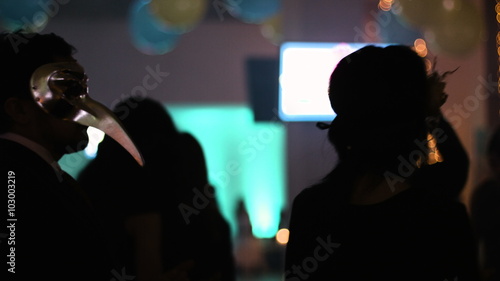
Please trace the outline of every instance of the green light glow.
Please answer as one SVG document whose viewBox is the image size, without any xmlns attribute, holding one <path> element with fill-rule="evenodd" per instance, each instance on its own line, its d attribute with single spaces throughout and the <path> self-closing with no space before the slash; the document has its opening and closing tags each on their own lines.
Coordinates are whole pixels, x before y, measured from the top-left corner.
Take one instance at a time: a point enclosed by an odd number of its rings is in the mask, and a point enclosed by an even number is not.
<svg viewBox="0 0 500 281">
<path fill-rule="evenodd" d="M 180 130 L 189 132 L 195 136 L 203 147 L 207 163 L 210 184 L 214 185 L 219 206 L 223 215 L 228 220 L 234 235 L 238 230 L 236 208 L 240 199 L 244 201 L 252 226 L 253 234 L 259 238 L 269 238 L 274 237 L 278 229 L 283 208 L 285 204 L 285 129 L 283 125 L 272 120 L 268 122 L 254 122 L 252 111 L 247 106 L 231 105 L 198 106 L 188 105 L 166 105 Z"/>
<path fill-rule="evenodd" d="M 282 211 L 285 206 L 285 129 L 282 124 L 273 120 L 266 122 L 254 122 L 251 109 L 244 105 L 167 105 L 166 106 L 179 130 L 191 133 L 200 143 L 204 151 L 205 155 L 210 183 L 215 187 L 217 201 L 222 214 L 228 222 L 234 237 L 238 232 L 238 226 L 236 209 L 240 200 L 244 201 L 252 226 L 253 235 L 259 238 L 273 238 L 278 230 Z M 63 169 L 76 178 L 79 173 L 91 160 L 82 152 L 69 155 L 65 155 L 59 162 Z"/>
</svg>

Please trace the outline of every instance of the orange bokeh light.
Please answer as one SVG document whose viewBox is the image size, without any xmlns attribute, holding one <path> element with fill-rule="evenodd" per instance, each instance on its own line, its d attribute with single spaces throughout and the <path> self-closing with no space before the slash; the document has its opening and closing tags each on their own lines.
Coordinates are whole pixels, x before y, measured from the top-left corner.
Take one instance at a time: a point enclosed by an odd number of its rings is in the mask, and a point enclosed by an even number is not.
<svg viewBox="0 0 500 281">
<path fill-rule="evenodd" d="M 289 233 L 290 233 L 288 229 L 284 228 L 283 228 L 279 230 L 276 235 L 276 241 L 280 244 L 284 245 L 288 243 L 289 237 Z"/>
</svg>

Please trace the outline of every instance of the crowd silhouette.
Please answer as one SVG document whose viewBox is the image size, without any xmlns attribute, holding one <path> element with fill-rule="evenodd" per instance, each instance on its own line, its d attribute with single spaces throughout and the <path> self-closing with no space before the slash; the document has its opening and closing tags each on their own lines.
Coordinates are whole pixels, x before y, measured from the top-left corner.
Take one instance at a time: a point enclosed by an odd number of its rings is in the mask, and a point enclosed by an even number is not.
<svg viewBox="0 0 500 281">
<path fill-rule="evenodd" d="M 112 236 L 116 255 L 131 273 L 140 280 L 235 280 L 229 227 L 219 212 L 215 199 L 215 193 L 208 181 L 204 154 L 198 142 L 191 134 L 179 132 L 166 108 L 151 98 L 139 99 L 129 98 L 116 105 L 114 111 L 136 143 L 143 155 L 145 162 L 144 167 L 138 166 L 130 156 L 112 139 L 106 137 L 99 146 L 99 151 L 96 157 L 79 175 L 78 180 L 88 194 L 103 222 Z M 194 207 L 197 194 L 205 194 L 199 204 L 203 209 L 190 212 Z"/>
<path fill-rule="evenodd" d="M 10 271 L 17 271 L 17 280 L 33 280 L 43 277 L 53 280 L 112 280 L 118 277 L 143 281 L 234 281 L 247 272 L 261 274 L 269 270 L 262 241 L 253 236 L 251 223 L 242 204 L 238 207 L 241 236 L 233 241 L 229 225 L 218 209 L 216 188 L 210 184 L 203 147 L 194 135 L 179 130 L 168 110 L 160 101 L 147 97 L 132 97 L 122 100 L 111 111 L 88 96 L 86 72 L 73 56 L 76 49 L 58 35 L 16 32 L 0 34 L 0 82 L 5 86 L 0 96 L 0 169 L 8 178 L 9 213 L 8 229 L 20 243 L 8 248 L 6 263 Z M 302 190 L 293 200 L 288 223 L 290 235 L 284 256 L 283 279 L 288 280 L 468 280 L 489 281 L 500 280 L 500 211 L 498 201 L 500 197 L 500 128 L 493 132 L 488 145 L 489 177 L 474 189 L 469 213 L 460 197 L 467 181 L 470 163 L 468 155 L 454 129 L 440 111 L 447 99 L 445 78 L 453 72 L 427 71 L 423 59 L 408 46 L 396 45 L 381 47 L 369 45 L 344 57 L 331 74 L 328 93 L 331 106 L 337 115 L 330 124 L 318 126 L 327 130 L 327 137 L 337 152 L 338 164 L 319 182 Z M 57 162 L 63 155 L 82 150 L 88 144 L 87 127 L 104 125 L 105 136 L 94 159 L 81 171 L 76 180 L 63 171 Z M 15 50 L 12 45 L 12 38 L 25 39 Z"/>
</svg>

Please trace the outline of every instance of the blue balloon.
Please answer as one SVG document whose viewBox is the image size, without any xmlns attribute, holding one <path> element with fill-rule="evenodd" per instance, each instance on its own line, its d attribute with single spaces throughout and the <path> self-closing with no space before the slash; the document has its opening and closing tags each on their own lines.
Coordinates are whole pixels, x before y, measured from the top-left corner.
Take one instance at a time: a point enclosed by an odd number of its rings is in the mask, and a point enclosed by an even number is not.
<svg viewBox="0 0 500 281">
<path fill-rule="evenodd" d="M 129 21 L 130 33 L 133 44 L 139 51 L 149 55 L 161 55 L 171 51 L 175 48 L 181 35 L 173 30 L 169 30 L 167 26 L 153 15 L 150 11 L 148 5 L 151 1 L 137 0 L 131 7 L 129 17 Z"/>
<path fill-rule="evenodd" d="M 252 23 L 259 24 L 270 18 L 280 12 L 282 5 L 281 0 L 224 0 L 225 7 L 232 16 L 241 20 L 248 23 Z"/>
<path fill-rule="evenodd" d="M 29 32 L 40 32 L 46 25 L 53 11 L 42 2 L 37 0 L 0 0 L 0 24 L 2 28 L 8 31 L 14 31 L 22 29 Z"/>
</svg>

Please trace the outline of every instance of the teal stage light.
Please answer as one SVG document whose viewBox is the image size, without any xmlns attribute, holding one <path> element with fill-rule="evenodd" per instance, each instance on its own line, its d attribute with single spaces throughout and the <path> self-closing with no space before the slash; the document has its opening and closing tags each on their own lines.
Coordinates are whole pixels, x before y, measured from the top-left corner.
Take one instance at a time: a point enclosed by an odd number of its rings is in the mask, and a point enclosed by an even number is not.
<svg viewBox="0 0 500 281">
<path fill-rule="evenodd" d="M 234 105 L 195 106 L 191 105 L 168 105 L 167 107 L 174 119 L 179 130 L 189 132 L 195 136 L 203 147 L 206 159 L 210 183 L 215 186 L 218 205 L 223 215 L 229 223 L 234 235 L 238 233 L 237 214 L 237 207 L 240 200 L 244 202 L 252 227 L 253 234 L 258 238 L 273 238 L 278 230 L 281 217 L 281 213 L 285 206 L 286 199 L 285 174 L 285 127 L 274 119 L 267 122 L 255 122 L 250 108 L 246 106 Z"/>
</svg>

